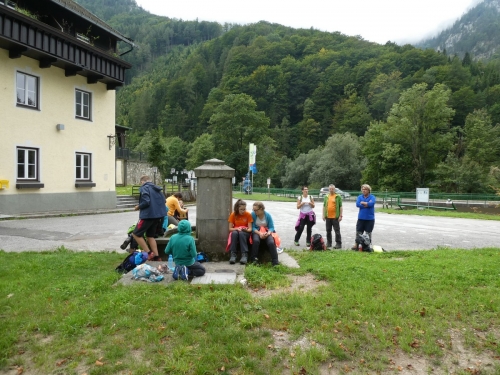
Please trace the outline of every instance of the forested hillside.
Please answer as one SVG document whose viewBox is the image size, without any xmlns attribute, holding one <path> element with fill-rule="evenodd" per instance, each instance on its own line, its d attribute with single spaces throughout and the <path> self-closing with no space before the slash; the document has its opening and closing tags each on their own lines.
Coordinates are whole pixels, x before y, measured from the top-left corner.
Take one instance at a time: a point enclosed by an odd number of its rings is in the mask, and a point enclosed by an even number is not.
<svg viewBox="0 0 500 375">
<path fill-rule="evenodd" d="M 462 58 L 466 55 L 476 60 L 481 59 L 489 59 L 493 57 L 500 57 L 500 0 L 484 0 L 454 23 L 453 26 L 439 33 L 436 37 L 425 40 L 416 45 L 422 48 L 431 48 L 436 50 L 445 51 L 450 55 L 457 55 Z"/>
<path fill-rule="evenodd" d="M 178 47 L 188 46 L 215 38 L 222 34 L 223 28 L 228 29 L 231 25 L 221 25 L 215 22 L 199 21 L 186 21 L 153 15 L 138 6 L 135 0 L 77 0 L 78 3 L 105 21 L 124 35 L 132 39 L 137 46 L 132 52 L 125 54 L 122 58 L 134 65 L 126 74 L 126 82 L 130 83 L 133 77 L 148 71 L 156 58 L 167 55 L 173 48 Z M 129 48 L 128 44 L 121 52 L 126 52 Z"/>
<path fill-rule="evenodd" d="M 499 185 L 500 139 L 500 61 L 495 59 L 488 62 L 474 61 L 466 56 L 462 59 L 442 53 L 389 43 L 380 45 L 338 33 L 329 33 L 311 29 L 294 29 L 264 22 L 246 26 L 224 26 L 200 22 L 184 22 L 151 15 L 127 0 L 120 0 L 131 6 L 127 11 L 112 15 L 108 22 L 123 33 L 137 40 L 141 47 L 133 53 L 131 62 L 137 65 L 132 82 L 117 92 L 117 123 L 134 129 L 128 141 L 135 149 L 148 152 L 152 162 L 167 174 L 170 169 L 192 169 L 208 158 L 217 157 L 235 169 L 238 179 L 248 171 L 248 143 L 256 143 L 258 172 L 255 176 L 256 185 L 263 186 L 267 177 L 271 177 L 273 186 L 295 187 L 305 184 L 318 187 L 333 183 L 344 189 L 359 189 L 360 182 L 391 191 L 410 191 L 417 187 L 431 187 L 436 190 L 459 192 L 486 192 Z M 193 28 L 198 31 L 196 39 L 173 39 L 165 30 L 172 30 L 179 38 Z"/>
</svg>

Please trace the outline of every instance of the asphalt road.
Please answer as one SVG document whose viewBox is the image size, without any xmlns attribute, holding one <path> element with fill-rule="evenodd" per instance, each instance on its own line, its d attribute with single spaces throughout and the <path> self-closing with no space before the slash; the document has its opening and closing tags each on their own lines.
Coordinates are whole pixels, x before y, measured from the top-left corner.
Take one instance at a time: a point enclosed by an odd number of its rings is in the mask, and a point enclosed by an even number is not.
<svg viewBox="0 0 500 375">
<path fill-rule="evenodd" d="M 125 239 L 128 227 L 136 222 L 138 217 L 137 211 L 105 214 L 0 221 L 0 249 L 11 252 L 52 250 L 62 246 L 72 250 L 101 251 L 122 251 L 119 247 Z M 398 215 L 378 213 L 373 234 L 373 244 L 382 246 L 385 250 L 407 250 L 430 249 L 441 247 L 462 248 L 499 247 L 500 243 L 498 234 L 500 226 L 497 221 Z M 305 231 L 300 240 L 300 248 L 293 245 L 295 232 L 294 227 L 298 214 L 295 203 L 273 202 L 264 202 L 266 209 L 273 217 L 276 229 L 282 240 L 284 247 L 290 249 L 301 249 L 305 247 Z M 354 202 L 344 202 L 344 218 L 340 225 L 344 249 L 350 248 L 354 241 L 357 212 Z M 326 238 L 324 223 L 321 218 L 321 210 L 318 206 L 315 210 L 319 218 L 317 223 L 313 228 L 313 233 L 320 233 Z M 190 222 L 196 224 L 196 207 L 192 206 L 189 211 Z M 248 211 L 254 201 L 248 200 Z"/>
</svg>

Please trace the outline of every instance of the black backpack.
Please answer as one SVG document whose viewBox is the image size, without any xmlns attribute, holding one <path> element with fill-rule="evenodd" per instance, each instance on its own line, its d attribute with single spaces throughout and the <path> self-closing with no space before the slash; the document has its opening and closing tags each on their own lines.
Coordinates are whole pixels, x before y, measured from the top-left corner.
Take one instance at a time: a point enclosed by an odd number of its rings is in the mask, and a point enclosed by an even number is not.
<svg viewBox="0 0 500 375">
<path fill-rule="evenodd" d="M 136 265 L 134 261 L 135 253 L 134 251 L 133 253 L 129 254 L 120 265 L 116 267 L 115 271 L 125 274 L 134 269 Z"/>
<path fill-rule="evenodd" d="M 322 235 L 318 233 L 317 233 L 313 235 L 311 239 L 310 250 L 313 251 L 322 251 L 326 250 L 326 246 L 323 239 Z"/>
</svg>

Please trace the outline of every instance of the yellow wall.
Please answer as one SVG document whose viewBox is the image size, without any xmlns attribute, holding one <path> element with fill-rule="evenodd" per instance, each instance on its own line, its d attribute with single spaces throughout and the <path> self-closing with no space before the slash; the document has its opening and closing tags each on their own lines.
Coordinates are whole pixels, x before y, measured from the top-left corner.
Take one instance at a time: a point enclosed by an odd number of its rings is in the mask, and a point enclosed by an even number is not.
<svg viewBox="0 0 500 375">
<path fill-rule="evenodd" d="M 17 59 L 10 59 L 6 50 L 0 49 L 0 180 L 10 180 L 10 187 L 0 191 L 0 196 L 20 194 L 32 194 L 115 191 L 115 158 L 114 145 L 109 151 L 107 135 L 115 134 L 115 91 L 107 89 L 104 83 L 88 84 L 86 77 L 79 76 L 65 77 L 65 71 L 56 67 L 41 69 L 38 61 L 23 56 Z M 44 184 L 44 189 L 16 189 L 16 146 L 39 147 L 40 182 Z M 16 107 L 16 71 L 39 77 L 39 110 Z M 92 153 L 92 181 L 97 185 L 92 188 L 75 188 L 75 152 Z M 75 119 L 75 89 L 79 89 L 92 93 L 92 121 Z M 56 124 L 64 124 L 65 129 L 61 131 L 56 130 Z"/>
</svg>

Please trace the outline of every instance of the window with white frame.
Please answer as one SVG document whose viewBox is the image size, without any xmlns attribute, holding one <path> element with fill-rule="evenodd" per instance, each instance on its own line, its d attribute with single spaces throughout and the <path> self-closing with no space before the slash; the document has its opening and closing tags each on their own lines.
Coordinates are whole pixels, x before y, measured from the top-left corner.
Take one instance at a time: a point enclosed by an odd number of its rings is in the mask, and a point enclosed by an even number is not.
<svg viewBox="0 0 500 375">
<path fill-rule="evenodd" d="M 17 105 L 22 106 L 33 108 L 38 108 L 38 78 L 34 76 L 19 72 L 16 72 L 16 85 Z"/>
<path fill-rule="evenodd" d="M 91 94 L 87 92 L 83 91 L 77 89 L 75 93 L 76 95 L 76 109 L 75 107 L 76 113 L 76 117 L 79 118 L 84 119 L 91 120 Z"/>
<path fill-rule="evenodd" d="M 38 181 L 38 175 L 39 163 L 38 159 L 39 155 L 39 149 L 33 148 L 17 147 L 17 180 L 28 181 Z"/>
<path fill-rule="evenodd" d="M 79 181 L 91 181 L 91 154 L 85 153 L 76 153 L 76 160 L 75 164 L 76 168 L 76 180 Z"/>
</svg>

